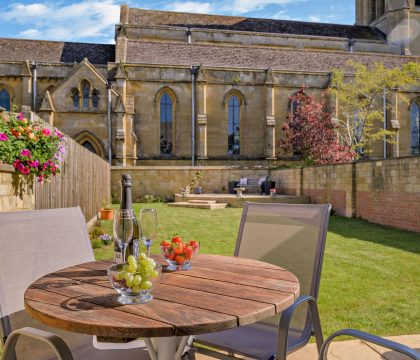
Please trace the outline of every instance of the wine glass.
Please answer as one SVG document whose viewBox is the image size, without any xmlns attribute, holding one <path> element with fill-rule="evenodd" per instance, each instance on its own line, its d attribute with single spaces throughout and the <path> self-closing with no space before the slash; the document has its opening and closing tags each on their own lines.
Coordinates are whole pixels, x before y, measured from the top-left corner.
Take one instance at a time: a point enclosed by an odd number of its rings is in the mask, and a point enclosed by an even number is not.
<svg viewBox="0 0 420 360">
<path fill-rule="evenodd" d="M 141 209 L 139 219 L 141 232 L 141 236 L 143 241 L 146 246 L 147 252 L 147 256 L 150 257 L 150 250 L 152 243 L 155 239 L 157 235 L 158 220 L 157 219 L 157 213 L 156 209 Z"/>
<path fill-rule="evenodd" d="M 113 228 L 114 237 L 120 248 L 122 253 L 122 258 L 124 264 L 126 261 L 126 250 L 133 236 L 134 217 L 133 210 L 117 209 L 116 211 L 115 209 Z"/>
</svg>

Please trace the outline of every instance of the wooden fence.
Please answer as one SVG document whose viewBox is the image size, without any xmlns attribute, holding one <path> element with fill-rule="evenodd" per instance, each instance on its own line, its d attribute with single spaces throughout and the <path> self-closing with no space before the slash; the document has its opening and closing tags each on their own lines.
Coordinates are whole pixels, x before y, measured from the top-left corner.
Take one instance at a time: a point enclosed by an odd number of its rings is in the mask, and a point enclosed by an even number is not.
<svg viewBox="0 0 420 360">
<path fill-rule="evenodd" d="M 100 157 L 94 154 L 67 136 L 68 141 L 67 143 L 65 159 L 62 165 L 61 172 L 56 177 L 52 177 L 51 182 L 40 184 L 36 181 L 35 188 L 35 209 L 41 209 L 58 208 L 80 206 L 84 214 L 87 222 L 94 217 L 101 207 L 103 200 L 110 200 L 110 167 L 108 163 Z"/>
</svg>

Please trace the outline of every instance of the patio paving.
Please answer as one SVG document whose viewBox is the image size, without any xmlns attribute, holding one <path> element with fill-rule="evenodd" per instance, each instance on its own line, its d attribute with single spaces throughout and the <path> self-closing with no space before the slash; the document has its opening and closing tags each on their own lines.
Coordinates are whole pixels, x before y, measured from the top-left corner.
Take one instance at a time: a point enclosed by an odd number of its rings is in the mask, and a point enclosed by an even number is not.
<svg viewBox="0 0 420 360">
<path fill-rule="evenodd" d="M 375 345 L 369 344 L 359 340 L 350 340 L 346 341 L 337 341 L 333 342 L 328 353 L 328 360 L 407 360 L 407 357 Z M 318 360 L 317 352 L 315 343 L 311 343 L 298 351 L 288 356 L 286 360 Z M 401 343 L 419 351 L 420 351 L 420 334 L 416 335 L 410 335 L 387 337 L 387 339 Z M 211 360 L 212 358 L 201 354 L 197 354 L 197 360 Z"/>
</svg>

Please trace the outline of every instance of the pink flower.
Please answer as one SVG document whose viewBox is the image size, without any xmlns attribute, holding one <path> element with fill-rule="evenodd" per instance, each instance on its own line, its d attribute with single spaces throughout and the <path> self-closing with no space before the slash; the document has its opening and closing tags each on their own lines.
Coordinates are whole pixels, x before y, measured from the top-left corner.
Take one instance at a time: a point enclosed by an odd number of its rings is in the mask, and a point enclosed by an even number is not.
<svg viewBox="0 0 420 360">
<path fill-rule="evenodd" d="M 13 164 L 14 167 L 17 171 L 22 172 L 25 167 L 24 166 L 20 160 L 16 160 Z"/>
<path fill-rule="evenodd" d="M 9 139 L 7 135 L 4 133 L 0 133 L 0 141 L 7 141 Z"/>
<path fill-rule="evenodd" d="M 31 156 L 31 152 L 29 150 L 25 149 L 21 151 L 20 154 L 21 156 L 30 158 Z"/>
<path fill-rule="evenodd" d="M 41 183 L 43 182 L 43 178 L 44 178 L 42 174 L 38 176 L 37 179 L 38 182 Z"/>
<path fill-rule="evenodd" d="M 20 112 L 17 117 L 18 120 L 23 120 L 24 118 L 24 116 L 22 112 Z"/>
<path fill-rule="evenodd" d="M 35 159 L 37 160 L 31 161 L 28 163 L 30 167 L 31 167 L 35 168 L 39 166 L 40 164 L 39 160 Z"/>
<path fill-rule="evenodd" d="M 45 128 L 42 130 L 42 134 L 47 137 L 51 135 L 51 130 L 47 128 Z"/>
<path fill-rule="evenodd" d="M 63 136 L 63 134 L 56 128 L 54 128 L 54 132 L 57 137 L 61 139 Z"/>
<path fill-rule="evenodd" d="M 23 167 L 22 171 L 21 172 L 22 174 L 27 175 L 30 173 L 30 169 L 27 167 Z"/>
</svg>

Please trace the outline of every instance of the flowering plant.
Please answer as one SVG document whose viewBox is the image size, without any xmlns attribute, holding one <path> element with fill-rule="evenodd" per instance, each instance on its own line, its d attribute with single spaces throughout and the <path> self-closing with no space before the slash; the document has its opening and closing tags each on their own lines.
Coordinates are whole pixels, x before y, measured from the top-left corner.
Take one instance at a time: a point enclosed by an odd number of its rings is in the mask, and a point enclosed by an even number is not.
<svg viewBox="0 0 420 360">
<path fill-rule="evenodd" d="M 35 176 L 40 183 L 51 177 L 51 175 L 55 176 L 60 170 L 60 165 L 63 159 L 65 153 L 66 137 L 56 128 L 51 129 L 39 121 L 30 121 L 24 117 L 22 113 L 16 114 L 10 113 L 8 119 L 0 119 L 0 163 L 12 164 L 16 170 L 22 174 L 28 176 L 30 182 Z"/>
<path fill-rule="evenodd" d="M 112 236 L 106 233 L 101 235 L 100 234 L 99 239 L 105 244 L 110 244 L 112 241 Z"/>
</svg>

